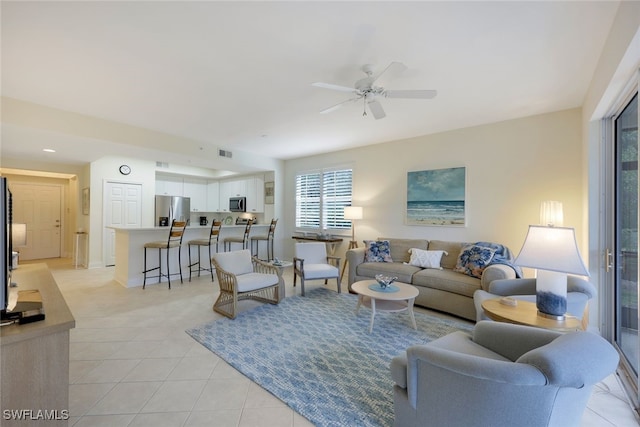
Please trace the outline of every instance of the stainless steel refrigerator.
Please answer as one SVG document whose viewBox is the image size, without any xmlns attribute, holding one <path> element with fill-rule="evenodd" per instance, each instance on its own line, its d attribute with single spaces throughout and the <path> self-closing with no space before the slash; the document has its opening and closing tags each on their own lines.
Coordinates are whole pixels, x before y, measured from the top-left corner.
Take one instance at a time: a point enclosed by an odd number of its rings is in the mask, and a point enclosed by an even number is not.
<svg viewBox="0 0 640 427">
<path fill-rule="evenodd" d="M 173 219 L 185 221 L 183 220 L 189 221 L 190 217 L 190 198 L 188 197 L 170 196 L 156 195 L 155 200 L 155 226 L 170 226 Z"/>
</svg>

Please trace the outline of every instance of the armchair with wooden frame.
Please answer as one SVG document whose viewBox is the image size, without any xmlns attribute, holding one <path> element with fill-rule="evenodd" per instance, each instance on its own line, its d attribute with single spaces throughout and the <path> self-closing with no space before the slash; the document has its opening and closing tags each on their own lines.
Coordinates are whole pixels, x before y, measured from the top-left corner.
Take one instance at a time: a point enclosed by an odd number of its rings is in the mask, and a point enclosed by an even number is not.
<svg viewBox="0 0 640 427">
<path fill-rule="evenodd" d="M 280 269 L 270 264 L 251 257 L 249 248 L 238 251 L 226 252 L 214 254 L 212 258 L 220 288 L 220 294 L 213 306 L 213 310 L 232 319 L 236 317 L 238 310 L 238 302 L 244 299 L 252 299 L 277 305 L 285 295 L 284 281 L 282 277 Z"/>
<path fill-rule="evenodd" d="M 328 279 L 336 279 L 338 293 L 341 293 L 340 273 L 339 269 L 340 265 L 340 257 L 328 256 L 325 243 L 319 242 L 314 242 L 310 243 L 295 243 L 294 270 L 294 281 L 293 285 L 295 288 L 297 276 L 300 276 L 301 284 L 301 296 L 305 295 L 304 285 L 306 280 L 317 280 L 324 279 L 325 286 L 328 282 Z"/>
</svg>

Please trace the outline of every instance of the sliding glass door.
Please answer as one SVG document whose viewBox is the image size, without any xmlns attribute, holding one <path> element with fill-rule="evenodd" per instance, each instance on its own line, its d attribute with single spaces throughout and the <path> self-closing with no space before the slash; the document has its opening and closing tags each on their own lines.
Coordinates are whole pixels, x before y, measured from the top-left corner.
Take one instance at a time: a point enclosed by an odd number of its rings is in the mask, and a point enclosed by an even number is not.
<svg viewBox="0 0 640 427">
<path fill-rule="evenodd" d="M 615 309 L 610 312 L 614 318 L 605 320 L 613 327 L 613 339 L 621 354 L 623 368 L 626 370 L 626 376 L 637 397 L 640 356 L 640 343 L 638 333 L 639 309 L 638 242 L 639 221 L 639 177 L 638 173 L 639 151 L 638 124 L 638 92 L 624 103 L 616 116 L 612 118 L 613 132 L 613 146 L 615 154 L 615 183 L 613 224 L 615 247 L 612 259 L 613 296 Z"/>
</svg>

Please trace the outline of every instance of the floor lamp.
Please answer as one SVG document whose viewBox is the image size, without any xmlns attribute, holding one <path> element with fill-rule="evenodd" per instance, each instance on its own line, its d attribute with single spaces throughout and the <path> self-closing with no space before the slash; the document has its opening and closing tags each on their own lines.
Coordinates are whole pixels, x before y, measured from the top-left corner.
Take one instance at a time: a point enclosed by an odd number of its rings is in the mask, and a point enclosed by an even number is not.
<svg viewBox="0 0 640 427">
<path fill-rule="evenodd" d="M 358 243 L 355 239 L 355 225 L 354 220 L 358 220 L 363 218 L 363 208 L 355 206 L 349 206 L 344 208 L 344 213 L 343 215 L 344 219 L 352 220 L 351 221 L 352 237 L 349 243 L 349 249 L 353 249 L 358 247 Z M 343 264 L 340 280 L 342 282 L 343 275 L 348 262 L 345 258 L 345 262 Z"/>
</svg>

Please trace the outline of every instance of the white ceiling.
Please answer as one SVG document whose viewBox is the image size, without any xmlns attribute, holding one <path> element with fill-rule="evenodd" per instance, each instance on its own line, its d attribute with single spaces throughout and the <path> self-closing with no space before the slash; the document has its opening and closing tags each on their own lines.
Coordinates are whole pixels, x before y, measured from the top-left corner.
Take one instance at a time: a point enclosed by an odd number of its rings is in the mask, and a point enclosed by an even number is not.
<svg viewBox="0 0 640 427">
<path fill-rule="evenodd" d="M 618 6 L 618 1 L 462 2 L 190 2 L 184 1 L 162 2 L 1 2 L 1 92 L 3 96 L 189 138 L 208 146 L 239 150 L 282 159 L 293 158 L 581 106 Z M 311 83 L 321 81 L 349 87 L 364 76 L 359 67 L 371 63 L 380 71 L 392 61 L 404 62 L 409 70 L 384 85 L 391 89 L 436 89 L 439 95 L 433 100 L 382 99 L 387 117 L 381 120 L 362 116 L 362 103 L 350 104 L 327 115 L 318 112 L 349 98 L 349 94 L 312 87 Z M 67 143 L 76 148 L 62 155 L 67 161 L 90 160 L 123 146 L 3 124 L 2 156 L 41 156 L 43 146 Z M 132 154 L 148 155 L 148 147 L 140 146 Z"/>
</svg>

